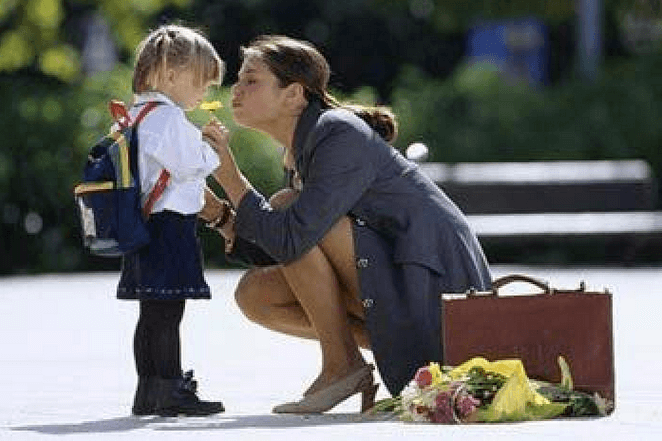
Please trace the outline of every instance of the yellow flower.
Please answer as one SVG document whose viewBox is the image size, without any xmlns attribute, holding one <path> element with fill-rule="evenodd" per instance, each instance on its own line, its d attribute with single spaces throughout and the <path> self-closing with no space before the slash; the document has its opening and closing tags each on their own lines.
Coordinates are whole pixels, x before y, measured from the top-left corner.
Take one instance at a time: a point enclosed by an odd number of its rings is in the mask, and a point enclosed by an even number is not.
<svg viewBox="0 0 662 441">
<path fill-rule="evenodd" d="M 208 102 L 203 102 L 199 105 L 200 109 L 205 110 L 212 112 L 217 110 L 222 107 L 223 107 L 222 103 L 219 101 L 212 101 Z"/>
<path fill-rule="evenodd" d="M 442 384 L 446 379 L 444 374 L 443 374 L 439 364 L 434 362 L 429 364 L 428 369 L 432 376 L 431 386 L 438 386 Z"/>
</svg>

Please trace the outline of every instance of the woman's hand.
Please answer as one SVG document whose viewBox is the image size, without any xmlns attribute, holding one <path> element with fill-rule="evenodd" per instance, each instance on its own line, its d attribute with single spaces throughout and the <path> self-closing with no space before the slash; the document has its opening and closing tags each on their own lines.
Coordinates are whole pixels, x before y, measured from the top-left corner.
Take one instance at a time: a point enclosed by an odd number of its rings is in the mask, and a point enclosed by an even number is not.
<svg viewBox="0 0 662 441">
<path fill-rule="evenodd" d="M 224 189 L 228 198 L 235 207 L 237 207 L 241 199 L 248 190 L 252 188 L 249 182 L 243 175 L 237 166 L 229 146 L 230 131 L 217 120 L 212 120 L 202 127 L 203 137 L 217 153 L 220 161 L 220 165 L 212 174 L 215 179 Z"/>
<path fill-rule="evenodd" d="M 230 203 L 228 201 L 221 199 L 207 186 L 204 194 L 205 204 L 198 217 L 206 222 L 206 226 L 222 235 L 226 241 L 226 250 L 231 248 L 235 237 L 234 230 L 234 222 L 236 214 Z"/>
</svg>

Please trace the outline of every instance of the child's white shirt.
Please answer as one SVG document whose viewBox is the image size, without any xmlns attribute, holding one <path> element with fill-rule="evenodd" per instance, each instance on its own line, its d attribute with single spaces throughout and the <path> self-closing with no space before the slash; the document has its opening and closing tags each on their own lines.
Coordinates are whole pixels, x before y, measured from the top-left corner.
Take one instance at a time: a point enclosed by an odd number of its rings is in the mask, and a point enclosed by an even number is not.
<svg viewBox="0 0 662 441">
<path fill-rule="evenodd" d="M 143 203 L 164 168 L 170 172 L 171 178 L 162 196 L 154 205 L 152 213 L 169 210 L 184 214 L 196 214 L 204 207 L 204 191 L 207 176 L 221 164 L 215 151 L 203 140 L 201 131 L 187 119 L 184 110 L 165 95 L 155 92 L 150 92 L 137 95 L 135 105 L 129 113 L 135 118 L 143 104 L 149 101 L 158 101 L 160 104 L 148 114 L 138 126 L 138 163 Z"/>
</svg>

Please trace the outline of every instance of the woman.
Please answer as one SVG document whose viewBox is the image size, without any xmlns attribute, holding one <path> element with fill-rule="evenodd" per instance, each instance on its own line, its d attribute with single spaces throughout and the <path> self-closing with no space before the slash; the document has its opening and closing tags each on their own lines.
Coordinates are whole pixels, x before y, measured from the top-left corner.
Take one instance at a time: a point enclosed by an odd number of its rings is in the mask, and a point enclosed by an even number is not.
<svg viewBox="0 0 662 441">
<path fill-rule="evenodd" d="M 398 394 L 422 364 L 442 360 L 439 293 L 489 288 L 491 278 L 482 249 L 458 208 L 412 163 L 403 158 L 388 142 L 396 136 L 395 120 L 385 108 L 342 107 L 327 91 L 330 69 L 324 57 L 308 43 L 281 36 L 263 36 L 242 50 L 243 62 L 232 95 L 233 117 L 238 124 L 265 132 L 285 147 L 284 163 L 290 175 L 290 187 L 274 195 L 269 202 L 255 190 L 238 169 L 227 144 L 227 133 L 221 125 L 206 129 L 206 135 L 219 154 L 221 166 L 213 173 L 237 211 L 225 210 L 219 202 L 215 221 L 209 223 L 227 238 L 229 256 L 256 266 L 241 278 L 235 293 L 238 305 L 248 318 L 270 329 L 305 338 L 319 339 L 322 353 L 322 370 L 300 400 L 275 407 L 275 413 L 310 413 L 327 411 L 354 393 L 363 393 L 363 409 L 370 407 L 374 399 L 373 366 L 366 363 L 358 347 L 371 348 L 380 373 L 390 393 Z M 215 197 L 208 192 L 210 207 Z"/>
</svg>

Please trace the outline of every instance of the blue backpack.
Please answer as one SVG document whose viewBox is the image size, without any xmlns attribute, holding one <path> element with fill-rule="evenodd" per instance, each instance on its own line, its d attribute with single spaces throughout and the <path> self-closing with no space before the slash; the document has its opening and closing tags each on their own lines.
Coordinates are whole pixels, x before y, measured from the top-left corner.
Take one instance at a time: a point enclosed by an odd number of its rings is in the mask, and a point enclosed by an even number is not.
<svg viewBox="0 0 662 441">
<path fill-rule="evenodd" d="M 141 192 L 137 156 L 138 144 L 137 127 L 144 117 L 160 103 L 150 101 L 144 105 L 135 119 L 132 119 L 123 103 L 113 100 L 110 104 L 110 111 L 117 124 L 115 129 L 95 143 L 91 148 L 83 170 L 83 182 L 74 187 L 74 196 L 78 210 L 84 246 L 91 254 L 108 257 L 117 257 L 136 250 L 149 242 L 150 238 L 146 223 L 153 206 L 165 189 L 170 176 L 166 169 L 162 171 L 157 183 L 151 191 L 145 204 L 141 204 Z"/>
</svg>

